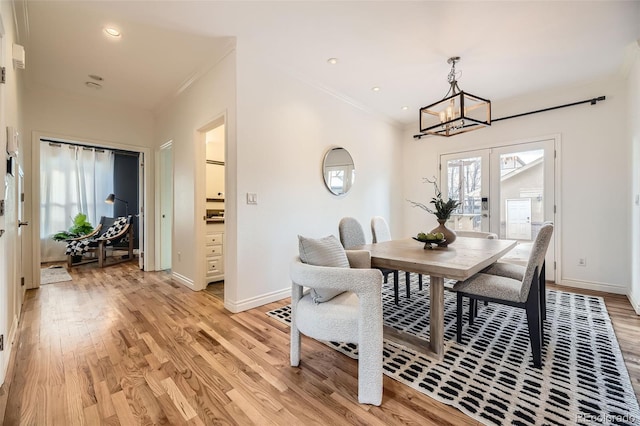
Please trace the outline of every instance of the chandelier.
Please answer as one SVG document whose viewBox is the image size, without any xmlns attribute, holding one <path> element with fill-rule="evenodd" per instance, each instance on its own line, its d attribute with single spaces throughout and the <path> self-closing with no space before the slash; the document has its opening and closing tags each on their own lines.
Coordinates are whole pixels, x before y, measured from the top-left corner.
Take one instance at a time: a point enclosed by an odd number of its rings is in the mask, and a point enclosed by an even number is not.
<svg viewBox="0 0 640 426">
<path fill-rule="evenodd" d="M 448 75 L 449 90 L 442 100 L 420 109 L 420 136 L 427 135 L 434 135 L 447 137 L 467 132 L 491 125 L 491 101 L 470 94 L 460 90 L 456 77 L 456 63 L 460 61 L 460 57 L 456 56 L 448 59 L 447 63 L 451 64 L 451 70 Z"/>
</svg>

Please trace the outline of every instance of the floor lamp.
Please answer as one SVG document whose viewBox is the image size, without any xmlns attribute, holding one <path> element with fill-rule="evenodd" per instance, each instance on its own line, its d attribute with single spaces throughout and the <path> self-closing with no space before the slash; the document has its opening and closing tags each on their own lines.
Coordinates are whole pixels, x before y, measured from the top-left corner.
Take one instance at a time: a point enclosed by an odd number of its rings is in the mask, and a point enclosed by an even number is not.
<svg viewBox="0 0 640 426">
<path fill-rule="evenodd" d="M 110 204 L 114 204 L 114 203 L 116 200 L 124 203 L 125 205 L 126 216 L 128 217 L 128 202 L 119 198 L 115 197 L 115 194 L 111 193 L 112 194 L 109 194 L 105 200 L 105 203 Z"/>
</svg>

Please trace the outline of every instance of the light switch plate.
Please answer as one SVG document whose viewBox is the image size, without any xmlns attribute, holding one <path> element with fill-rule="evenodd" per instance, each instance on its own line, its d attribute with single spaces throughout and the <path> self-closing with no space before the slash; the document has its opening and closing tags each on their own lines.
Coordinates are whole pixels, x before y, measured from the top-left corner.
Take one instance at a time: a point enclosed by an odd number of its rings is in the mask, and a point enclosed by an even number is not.
<svg viewBox="0 0 640 426">
<path fill-rule="evenodd" d="M 255 193 L 247 193 L 247 204 L 251 204 L 256 205 L 257 203 L 257 194 Z"/>
</svg>

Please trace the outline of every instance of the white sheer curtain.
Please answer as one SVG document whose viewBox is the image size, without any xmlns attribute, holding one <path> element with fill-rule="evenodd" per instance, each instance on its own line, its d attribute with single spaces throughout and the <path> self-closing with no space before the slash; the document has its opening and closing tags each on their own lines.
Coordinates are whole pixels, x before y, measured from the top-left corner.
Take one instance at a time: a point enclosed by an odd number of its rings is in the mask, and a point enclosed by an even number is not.
<svg viewBox="0 0 640 426">
<path fill-rule="evenodd" d="M 114 152 L 110 150 L 84 147 L 60 143 L 52 143 L 41 141 L 41 177 L 40 181 L 41 207 L 41 262 L 47 262 L 64 260 L 65 243 L 52 241 L 51 236 L 59 231 L 68 229 L 72 223 L 72 219 L 79 213 L 86 214 L 89 222 L 95 226 L 99 223 L 101 216 L 113 216 L 113 206 L 105 203 L 106 197 L 113 192 Z"/>
</svg>

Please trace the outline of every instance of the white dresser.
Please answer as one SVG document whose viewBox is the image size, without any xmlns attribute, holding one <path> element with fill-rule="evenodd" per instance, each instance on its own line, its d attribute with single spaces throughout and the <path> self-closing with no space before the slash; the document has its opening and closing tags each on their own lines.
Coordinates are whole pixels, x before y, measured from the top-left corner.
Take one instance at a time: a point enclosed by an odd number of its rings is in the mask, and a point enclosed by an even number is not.
<svg viewBox="0 0 640 426">
<path fill-rule="evenodd" d="M 206 282 L 209 283 L 224 280 L 224 223 L 212 223 L 208 222 L 206 226 L 207 231 L 206 236 L 205 250 L 206 256 Z"/>
</svg>

